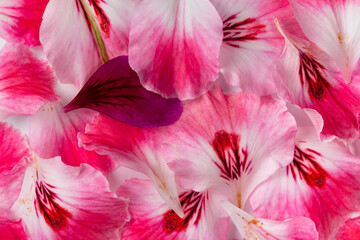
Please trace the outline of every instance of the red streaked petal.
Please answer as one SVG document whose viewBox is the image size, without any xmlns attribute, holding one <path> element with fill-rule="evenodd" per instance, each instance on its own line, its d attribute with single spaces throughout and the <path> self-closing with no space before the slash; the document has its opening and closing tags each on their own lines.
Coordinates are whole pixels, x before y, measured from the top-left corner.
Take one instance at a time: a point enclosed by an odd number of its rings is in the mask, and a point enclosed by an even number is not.
<svg viewBox="0 0 360 240">
<path fill-rule="evenodd" d="M 27 170 L 21 192 L 18 200 L 11 209 L 12 217 L 21 218 L 25 225 L 28 233 L 34 239 L 64 239 L 70 236 L 75 239 L 118 239 L 118 232 L 129 219 L 127 208 L 128 204 L 127 200 L 117 197 L 114 193 L 110 192 L 107 180 L 102 174 L 91 167 L 85 164 L 78 167 L 66 166 L 58 157 L 53 159 L 37 159 L 35 163 L 30 167 Z"/>
<path fill-rule="evenodd" d="M 82 163 L 86 163 L 105 173 L 109 172 L 115 168 L 113 160 L 107 156 L 101 156 L 93 151 L 88 151 L 83 148 L 78 146 L 77 133 L 84 131 L 86 124 L 91 121 L 96 112 L 86 109 L 81 109 L 68 113 L 63 112 L 64 101 L 59 102 L 54 102 L 43 105 L 39 111 L 30 119 L 29 136 L 30 145 L 38 156 L 45 158 L 51 158 L 57 156 L 61 156 L 62 161 L 66 164 L 73 166 L 78 166 Z"/>
<path fill-rule="evenodd" d="M 47 4 L 50 0 L 34 0 L 30 1 L 26 0 L 12 0 L 10 1 L 1 1 L 0 6 L 0 36 L 8 41 L 22 43 L 31 46 L 40 45 L 39 36 L 39 31 L 43 13 Z"/>
<path fill-rule="evenodd" d="M 173 123 L 179 118 L 182 112 L 182 103 L 177 99 L 167 99 L 163 98 L 159 95 L 149 91 L 143 88 L 136 73 L 132 70 L 128 64 L 128 57 L 122 56 L 113 59 L 101 66 L 90 78 L 74 99 L 65 107 L 65 111 L 70 111 L 79 108 L 89 108 L 98 111 L 126 124 L 145 128 L 152 127 L 156 127 Z"/>
<path fill-rule="evenodd" d="M 222 37 L 222 22 L 216 10 L 208 0 L 189 1 L 163 0 L 147 0 L 141 2 L 137 7 L 133 18 L 130 31 L 129 56 L 130 66 L 137 72 L 144 87 L 161 95 L 168 98 L 177 97 L 182 100 L 194 98 L 207 91 L 210 84 L 215 81 L 218 75 L 219 67 L 218 59 Z M 146 16 L 146 20 L 144 23 L 144 16 Z"/>
<path fill-rule="evenodd" d="M 31 115 L 35 114 L 42 104 L 49 101 L 53 101 L 57 99 L 54 91 L 55 75 L 48 63 L 44 60 L 37 60 L 28 47 L 17 44 L 6 44 L 2 49 L 0 53 L 0 116 L 4 118 L 10 115 Z"/>
<path fill-rule="evenodd" d="M 23 178 L 27 165 L 30 161 L 31 154 L 25 139 L 20 133 L 9 124 L 0 122 L 0 209 L 7 210 L 16 200 L 20 191 Z"/>
</svg>

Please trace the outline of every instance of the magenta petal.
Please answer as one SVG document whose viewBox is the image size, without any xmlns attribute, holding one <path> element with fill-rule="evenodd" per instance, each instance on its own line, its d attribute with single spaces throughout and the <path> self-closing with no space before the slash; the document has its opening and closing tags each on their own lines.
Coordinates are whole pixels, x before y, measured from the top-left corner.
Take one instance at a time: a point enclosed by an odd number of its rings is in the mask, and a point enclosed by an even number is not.
<svg viewBox="0 0 360 240">
<path fill-rule="evenodd" d="M 26 234 L 23 228 L 23 226 L 21 221 L 15 222 L 9 220 L 5 212 L 1 211 L 0 212 L 0 239 L 13 240 L 24 240 L 29 239 Z"/>
<path fill-rule="evenodd" d="M 177 99 L 166 99 L 155 93 L 146 90 L 140 83 L 138 76 L 130 67 L 128 63 L 128 57 L 122 56 L 111 60 L 98 69 L 90 78 L 74 99 L 64 108 L 66 112 L 83 107 L 92 109 L 98 111 L 126 124 L 144 128 L 168 125 L 178 120 L 182 112 L 182 103 Z"/>
</svg>

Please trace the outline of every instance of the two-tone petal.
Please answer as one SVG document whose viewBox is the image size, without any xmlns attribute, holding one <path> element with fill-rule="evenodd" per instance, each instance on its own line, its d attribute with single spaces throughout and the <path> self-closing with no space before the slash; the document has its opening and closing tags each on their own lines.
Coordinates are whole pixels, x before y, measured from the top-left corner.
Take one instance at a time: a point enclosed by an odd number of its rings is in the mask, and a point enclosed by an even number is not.
<svg viewBox="0 0 360 240">
<path fill-rule="evenodd" d="M 215 81 L 218 75 L 219 69 L 219 53 L 222 40 L 222 22 L 213 5 L 207 0 L 190 1 L 182 0 L 144 0 L 137 6 L 132 20 L 129 41 L 129 57 L 130 65 L 139 75 L 142 84 L 148 89 L 168 98 L 177 97 L 182 100 L 194 98 L 207 91 L 211 83 Z"/>
<path fill-rule="evenodd" d="M 78 167 L 66 166 L 58 157 L 53 159 L 36 159 L 33 165 L 27 169 L 21 191 L 18 199 L 11 209 L 11 217 L 20 218 L 23 222 L 27 231 L 32 239 L 68 239 L 70 235 L 74 239 L 117 239 L 122 226 L 129 220 L 128 210 L 128 201 L 122 198 L 117 197 L 114 193 L 110 192 L 107 180 L 100 172 L 85 164 Z"/>
</svg>

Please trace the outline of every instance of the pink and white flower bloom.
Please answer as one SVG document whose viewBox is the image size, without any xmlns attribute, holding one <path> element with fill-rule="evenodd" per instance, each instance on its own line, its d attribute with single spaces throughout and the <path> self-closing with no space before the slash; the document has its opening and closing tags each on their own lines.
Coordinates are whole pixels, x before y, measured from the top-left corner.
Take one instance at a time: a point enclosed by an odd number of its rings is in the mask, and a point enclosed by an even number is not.
<svg viewBox="0 0 360 240">
<path fill-rule="evenodd" d="M 273 64 L 276 58 L 280 56 L 282 50 L 284 45 L 284 41 L 277 29 L 274 23 L 274 17 L 282 18 L 283 17 L 291 17 L 292 13 L 289 4 L 287 0 L 232 0 L 228 1 L 216 0 L 211 1 L 221 16 L 223 23 L 223 41 L 220 53 L 220 71 L 224 76 L 227 83 L 234 86 L 239 86 L 245 91 L 251 92 L 260 95 L 272 94 L 275 90 L 272 78 Z"/>
<path fill-rule="evenodd" d="M 101 64 L 111 59 L 120 55 L 127 55 L 129 27 L 133 8 L 137 0 L 107 0 L 103 1 L 95 0 L 50 0 L 45 10 L 42 23 L 40 29 L 40 40 L 49 61 L 53 67 L 59 79 L 62 83 L 71 83 L 81 88 L 89 77 L 99 68 Z"/>
<path fill-rule="evenodd" d="M 355 82 L 350 85 L 346 85 L 343 78 L 340 70 L 332 58 L 331 58 L 317 46 L 304 38 L 290 34 L 278 25 L 279 29 L 283 35 L 286 41 L 283 53 L 276 63 L 275 77 L 279 95 L 286 100 L 305 109 L 309 108 L 317 111 L 323 119 L 323 124 L 321 133 L 322 139 L 331 139 L 334 135 L 340 138 L 349 140 L 357 138 L 359 134 L 358 116 L 360 112 L 360 89 L 356 87 Z M 315 114 L 309 114 L 310 117 Z M 285 23 L 283 27 L 287 27 Z"/>
<path fill-rule="evenodd" d="M 337 141 L 326 143 L 321 142 L 316 133 L 315 127 L 301 127 L 298 131 L 296 138 L 293 161 L 287 166 L 280 169 L 267 180 L 257 187 L 250 199 L 254 211 L 258 216 L 278 220 L 282 220 L 297 216 L 303 216 L 308 217 L 314 221 L 320 234 L 320 239 L 327 239 L 332 232 L 348 214 L 359 209 L 360 203 L 360 169 L 359 158 L 352 155 L 347 148 L 341 143 Z"/>
<path fill-rule="evenodd" d="M 59 157 L 45 160 L 34 157 L 34 161 L 32 165 L 27 168 L 19 197 L 11 209 L 11 218 L 20 218 L 24 223 L 26 230 L 32 239 L 68 239 L 70 235 L 73 239 L 117 239 L 120 231 L 125 222 L 129 220 L 128 209 L 128 201 L 122 198 L 118 198 L 114 193 L 110 192 L 107 180 L 101 173 L 88 165 L 83 164 L 79 167 L 66 166 L 62 162 Z"/>
<path fill-rule="evenodd" d="M 131 24 L 129 40 L 129 58 L 130 66 L 137 72 L 144 87 L 161 95 L 167 98 L 176 97 L 182 100 L 195 98 L 208 90 L 211 84 L 217 79 L 219 70 L 219 53 L 222 40 L 222 22 L 216 10 L 209 0 L 186 1 L 184 0 L 143 0 L 136 7 Z"/>
<path fill-rule="evenodd" d="M 49 101 L 53 101 L 58 99 L 54 90 L 55 76 L 50 66 L 46 60 L 40 60 L 36 59 L 28 47 L 18 44 L 7 44 L 0 50 L 0 119 L 4 119 L 11 115 L 34 115 L 40 107 L 45 103 Z"/>
<path fill-rule="evenodd" d="M 360 58 L 360 34 L 358 30 L 360 26 L 360 17 L 358 13 L 360 9 L 360 2 L 357 0 L 342 0 L 328 1 L 322 0 L 318 1 L 304 0 L 289 0 L 290 4 L 297 19 L 307 38 L 325 51 L 328 55 L 332 57 L 339 67 L 343 75 L 345 82 L 349 83 L 351 80 L 353 71 Z"/>
<path fill-rule="evenodd" d="M 227 201 L 226 201 L 221 204 L 230 216 L 236 227 L 243 238 L 241 239 L 258 240 L 280 240 L 284 239 L 299 240 L 317 240 L 319 235 L 317 231 L 314 223 L 309 219 L 305 217 L 297 217 L 280 222 L 278 221 L 272 221 L 267 219 L 263 219 L 254 217 Z"/>
<path fill-rule="evenodd" d="M 25 44 L 31 46 L 35 46 L 40 44 L 39 37 L 39 31 L 43 13 L 47 4 L 49 0 L 2 0 L 0 3 L 0 37 L 10 42 L 15 42 Z"/>
</svg>

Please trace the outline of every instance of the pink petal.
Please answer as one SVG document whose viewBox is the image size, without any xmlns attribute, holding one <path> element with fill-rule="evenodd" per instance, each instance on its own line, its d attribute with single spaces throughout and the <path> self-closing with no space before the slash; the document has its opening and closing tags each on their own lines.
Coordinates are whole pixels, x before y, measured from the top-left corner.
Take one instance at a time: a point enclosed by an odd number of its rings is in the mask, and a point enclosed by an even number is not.
<svg viewBox="0 0 360 240">
<path fill-rule="evenodd" d="M 255 93 L 259 95 L 266 95 L 274 92 L 274 85 L 271 77 L 273 69 L 272 66 L 276 58 L 280 55 L 283 48 L 284 42 L 274 23 L 274 17 L 287 17 L 291 16 L 291 10 L 287 0 L 251 0 L 244 1 L 232 0 L 228 1 L 216 0 L 211 0 L 221 17 L 224 25 L 223 29 L 224 35 L 223 42 L 220 53 L 220 63 L 221 71 L 224 76 L 227 83 L 231 85 L 240 86 L 243 90 Z"/>
<path fill-rule="evenodd" d="M 44 52 L 52 65 L 59 79 L 63 83 L 72 83 L 81 88 L 89 77 L 99 68 L 101 64 L 112 58 L 120 55 L 127 54 L 129 20 L 133 6 L 135 1 L 114 0 L 98 1 L 82 1 L 51 0 L 44 13 L 43 20 L 40 30 L 40 40 L 44 48 Z"/>
<path fill-rule="evenodd" d="M 15 222 L 9 220 L 7 216 L 4 212 L 0 210 L 0 239 L 9 240 L 24 240 L 29 239 L 23 228 L 23 225 L 21 221 Z"/>
<path fill-rule="evenodd" d="M 129 210 L 133 218 L 130 222 L 125 225 L 122 235 L 122 240 L 141 240 L 156 239 L 169 240 L 174 239 L 191 240 L 196 239 L 219 240 L 225 240 L 229 222 L 225 217 L 212 197 L 207 193 L 200 193 L 192 191 L 186 191 L 180 194 L 180 198 L 185 215 L 182 219 L 162 201 L 150 181 L 146 181 L 134 179 L 128 181 L 117 190 L 117 195 L 126 197 L 130 199 Z"/>
<path fill-rule="evenodd" d="M 9 124 L 0 122 L 0 209 L 7 210 L 16 200 L 20 191 L 23 178 L 27 165 L 30 161 L 31 154 L 24 137 L 15 129 Z"/>
<path fill-rule="evenodd" d="M 360 193 L 360 168 L 359 159 L 353 156 L 344 145 L 336 141 L 324 143 L 318 139 L 314 128 L 301 128 L 298 132 L 293 162 L 288 166 L 279 170 L 270 178 L 259 186 L 255 191 L 250 199 L 252 205 L 255 213 L 259 216 L 278 220 L 282 220 L 297 216 L 305 216 L 311 218 L 315 223 L 322 239 L 328 239 L 329 235 L 333 230 L 346 215 L 357 210 L 360 203 L 359 195 Z M 281 199 L 280 203 L 277 199 Z"/>
<path fill-rule="evenodd" d="M 360 217 L 355 218 L 349 219 L 348 220 L 343 223 L 343 224 L 338 230 L 336 234 L 335 239 L 350 240 L 355 240 L 360 239 Z"/>
<path fill-rule="evenodd" d="M 324 123 L 322 134 L 324 138 L 328 138 L 334 135 L 344 139 L 355 138 L 358 136 L 358 123 L 357 116 L 360 112 L 360 91 L 353 87 L 346 85 L 338 68 L 333 60 L 325 53 L 315 45 L 304 39 L 299 38 L 280 29 L 286 40 L 286 45 L 282 55 L 276 64 L 276 76 L 278 89 L 281 96 L 290 102 L 298 105 L 303 108 L 311 108 L 317 111 L 322 116 Z"/>
<path fill-rule="evenodd" d="M 207 91 L 210 84 L 215 81 L 218 75 L 219 67 L 218 59 L 222 37 L 222 22 L 216 10 L 208 0 L 189 1 L 165 0 L 144 0 L 136 8 L 133 18 L 130 33 L 129 56 L 130 65 L 139 75 L 142 84 L 148 89 L 168 98 L 173 97 L 177 97 L 182 100 L 194 98 Z M 146 21 L 143 19 L 146 15 Z"/>
<path fill-rule="evenodd" d="M 296 0 L 289 0 L 290 3 L 295 15 L 305 34 L 309 40 L 313 42 L 321 48 L 334 59 L 341 70 L 342 73 L 346 82 L 350 82 L 353 70 L 360 57 L 360 34 L 358 30 L 360 26 L 360 17 L 358 13 L 360 9 L 360 4 L 357 0 L 342 1 L 344 0 L 326 1 Z"/>
<path fill-rule="evenodd" d="M 39 30 L 42 19 L 42 15 L 49 0 L 34 0 L 30 1 L 26 0 L 12 0 L 8 1 L 2 1 L 0 4 L 0 36 L 6 40 L 9 41 L 22 43 L 31 46 L 39 45 Z"/>
<path fill-rule="evenodd" d="M 124 124 L 114 120 L 106 116 L 98 114 L 91 123 L 87 125 L 84 134 L 79 133 L 79 142 L 88 150 L 94 150 L 100 154 L 111 154 L 117 162 L 121 165 L 143 173 L 149 177 L 153 182 L 156 189 L 167 204 L 177 212 L 181 216 L 183 214 L 179 200 L 173 172 L 168 167 L 166 163 L 161 144 L 162 140 L 161 129 L 142 129 Z"/>
<path fill-rule="evenodd" d="M 45 158 L 51 158 L 57 156 L 61 156 L 62 161 L 66 164 L 73 166 L 78 166 L 82 163 L 86 163 L 103 172 L 107 173 L 114 169 L 115 167 L 114 163 L 110 157 L 106 156 L 101 156 L 93 151 L 88 151 L 83 148 L 78 146 L 77 133 L 84 131 L 87 123 L 91 121 L 93 117 L 96 113 L 92 110 L 82 109 L 66 113 L 62 112 L 65 100 L 64 101 L 48 103 L 42 106 L 38 113 L 33 116 L 30 121 L 29 136 L 30 145 L 38 156 Z"/>
<path fill-rule="evenodd" d="M 259 219 L 248 214 L 230 203 L 226 201 L 222 203 L 222 205 L 230 216 L 232 220 L 235 224 L 243 239 L 273 240 L 291 239 L 294 240 L 318 240 L 318 235 L 315 225 L 310 219 L 303 217 L 298 217 L 281 222 L 272 221 L 264 219 Z"/>
<path fill-rule="evenodd" d="M 158 95 L 143 88 L 136 73 L 132 70 L 128 64 L 128 57 L 122 56 L 113 59 L 106 63 L 97 70 L 86 83 L 75 98 L 65 107 L 65 111 L 70 111 L 79 108 L 89 108 L 98 111 L 126 124 L 145 128 L 150 127 L 156 127 L 173 123 L 179 118 L 182 112 L 182 107 L 181 102 L 177 99 L 165 99 Z"/>
<path fill-rule="evenodd" d="M 55 81 L 55 76 L 49 64 L 44 60 L 37 60 L 32 53 L 29 48 L 22 45 L 14 44 L 6 44 L 2 49 L 0 53 L 0 116 L 3 118 L 13 114 L 24 115 L 31 115 L 35 114 L 42 104 L 48 101 L 52 101 L 57 99 L 53 88 Z"/>
<path fill-rule="evenodd" d="M 163 140 L 170 164 L 183 187 L 197 191 L 203 191 L 214 188 L 222 192 L 232 199 L 239 201 L 239 205 L 244 206 L 249 195 L 257 185 L 268 177 L 282 165 L 284 166 L 291 162 L 293 154 L 292 149 L 296 129 L 294 118 L 287 112 L 284 102 L 278 101 L 270 97 L 260 98 L 250 94 L 240 93 L 227 96 L 218 87 L 214 89 L 196 100 L 185 102 L 184 111 L 179 121 L 167 128 L 167 137 Z M 281 127 L 276 123 L 282 122 Z"/>
<path fill-rule="evenodd" d="M 59 158 L 45 160 L 39 159 L 30 167 L 27 170 L 19 199 L 11 209 L 13 217 L 20 217 L 24 223 L 27 231 L 33 239 L 68 239 L 70 235 L 74 239 L 117 239 L 118 232 L 129 218 L 127 209 L 128 205 L 127 201 L 122 198 L 118 198 L 115 194 L 109 191 L 108 183 L 103 175 L 88 165 L 84 164 L 79 167 L 73 167 L 64 165 Z"/>
</svg>

